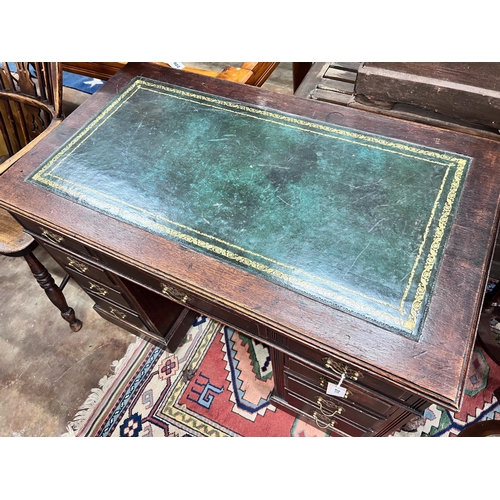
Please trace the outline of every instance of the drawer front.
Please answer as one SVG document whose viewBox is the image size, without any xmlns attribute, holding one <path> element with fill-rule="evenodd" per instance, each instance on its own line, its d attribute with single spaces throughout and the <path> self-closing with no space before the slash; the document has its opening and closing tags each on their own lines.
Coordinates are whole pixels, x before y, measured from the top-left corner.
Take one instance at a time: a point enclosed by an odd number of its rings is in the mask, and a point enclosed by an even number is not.
<svg viewBox="0 0 500 500">
<path fill-rule="evenodd" d="M 125 307 L 131 310 L 131 306 L 121 292 L 103 284 L 87 276 L 71 270 L 67 269 L 71 277 L 81 286 L 87 291 L 93 294 L 104 298 L 115 303 Z"/>
<path fill-rule="evenodd" d="M 353 381 L 378 393 L 405 403 L 412 394 L 407 391 L 352 365 L 326 355 L 320 351 L 303 345 L 291 339 L 283 337 L 277 333 L 273 333 L 271 337 L 279 339 L 282 343 L 284 348 L 302 358 L 307 359 L 325 373 L 335 378 L 336 380 L 344 374 L 346 381 Z"/>
<path fill-rule="evenodd" d="M 109 286 L 115 286 L 106 272 L 95 265 L 87 261 L 67 253 L 62 250 L 49 245 L 45 245 L 44 248 L 58 261 L 61 266 L 69 272 L 77 272 L 90 278 L 95 280 L 100 283 Z"/>
<path fill-rule="evenodd" d="M 132 267 L 120 261 L 103 254 L 99 257 L 116 273 L 134 281 L 139 284 L 148 288 L 176 302 L 192 308 L 244 333 L 248 333 L 251 335 L 259 335 L 258 325 L 251 320 L 232 312 L 222 308 L 218 304 L 213 304 L 201 298 L 196 295 L 168 282 L 143 271 Z"/>
<path fill-rule="evenodd" d="M 353 384 L 346 379 L 341 383 L 347 390 L 345 397 L 348 400 L 354 404 L 371 410 L 375 413 L 381 416 L 388 417 L 395 409 L 394 404 L 379 398 L 378 394 Z M 294 376 L 308 381 L 321 393 L 325 395 L 328 386 L 328 382 L 338 385 L 340 378 L 334 374 L 330 375 L 314 369 L 304 364 L 292 357 L 285 357 L 285 358 L 285 364 L 288 372 Z M 340 402 L 344 398 L 338 398 Z"/>
<path fill-rule="evenodd" d="M 299 396 L 288 391 L 285 392 L 285 401 L 300 412 L 307 414 L 316 424 L 322 430 L 333 432 L 340 431 L 341 435 L 344 434 L 348 436 L 357 437 L 368 436 L 373 433 L 371 429 L 367 429 L 350 422 L 345 421 L 340 417 L 336 415 L 332 417 L 328 417 L 322 414 L 320 408 L 303 399 Z"/>
<path fill-rule="evenodd" d="M 324 418 L 333 418 L 337 415 L 347 420 L 355 423 L 367 429 L 380 427 L 387 418 L 382 415 L 377 415 L 371 411 L 361 406 L 354 407 L 350 405 L 349 399 L 339 398 L 327 395 L 325 393 L 302 382 L 285 372 L 285 389 L 299 396 L 304 400 L 309 402 L 316 407 Z"/>
<path fill-rule="evenodd" d="M 19 221 L 22 226 L 35 236 L 41 237 L 42 239 L 57 245 L 59 245 L 83 256 L 95 258 L 87 247 L 81 243 L 67 236 L 62 234 L 55 230 L 47 228 L 44 226 L 16 214 L 13 214 L 15 218 Z"/>
<path fill-rule="evenodd" d="M 137 328 L 142 329 L 150 333 L 150 331 L 137 313 L 131 311 L 123 308 L 100 297 L 89 292 L 89 295 L 96 303 L 99 307 L 109 315 L 113 317 L 122 322 L 127 323 L 136 327 Z"/>
<path fill-rule="evenodd" d="M 110 314 L 107 310 L 102 308 L 96 303 L 94 306 L 94 310 L 102 317 L 108 321 L 132 333 L 133 334 L 152 342 L 156 345 L 160 346 L 161 348 L 165 348 L 165 342 L 162 338 L 157 335 L 148 331 L 143 328 L 138 328 L 135 323 L 130 323 L 114 315 Z"/>
</svg>

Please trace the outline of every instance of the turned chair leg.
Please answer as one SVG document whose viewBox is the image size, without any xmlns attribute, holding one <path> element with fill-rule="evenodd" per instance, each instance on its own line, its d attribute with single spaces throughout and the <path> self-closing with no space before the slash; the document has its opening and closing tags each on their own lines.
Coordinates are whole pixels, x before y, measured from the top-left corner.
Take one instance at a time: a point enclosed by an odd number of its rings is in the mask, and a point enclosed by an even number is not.
<svg viewBox="0 0 500 500">
<path fill-rule="evenodd" d="M 50 301 L 61 311 L 61 315 L 70 325 L 71 331 L 76 332 L 82 328 L 82 322 L 76 318 L 74 310 L 68 306 L 65 298 L 60 288 L 56 285 L 52 276 L 41 262 L 31 253 L 24 255 L 33 275 L 40 286 L 45 292 Z"/>
</svg>

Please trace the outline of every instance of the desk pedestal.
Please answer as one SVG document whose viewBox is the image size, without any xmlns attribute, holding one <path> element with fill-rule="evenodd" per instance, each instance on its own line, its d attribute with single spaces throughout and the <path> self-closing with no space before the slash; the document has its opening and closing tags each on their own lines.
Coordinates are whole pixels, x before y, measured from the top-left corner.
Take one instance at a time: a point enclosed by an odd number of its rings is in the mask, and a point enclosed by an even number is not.
<svg viewBox="0 0 500 500">
<path fill-rule="evenodd" d="M 430 402 L 373 374 L 291 339 L 277 331 L 185 291 L 181 287 L 153 274 L 144 272 L 83 243 L 18 215 L 14 214 L 27 231 L 36 239 L 95 302 L 94 310 L 105 319 L 171 352 L 175 351 L 198 315 L 203 313 L 266 344 L 271 352 L 275 387 L 271 399 L 274 404 L 287 411 L 307 417 L 313 424 L 341 436 L 375 436 L 388 435 L 416 416 L 421 416 Z M 341 396 L 330 395 L 333 387 L 340 387 Z"/>
</svg>

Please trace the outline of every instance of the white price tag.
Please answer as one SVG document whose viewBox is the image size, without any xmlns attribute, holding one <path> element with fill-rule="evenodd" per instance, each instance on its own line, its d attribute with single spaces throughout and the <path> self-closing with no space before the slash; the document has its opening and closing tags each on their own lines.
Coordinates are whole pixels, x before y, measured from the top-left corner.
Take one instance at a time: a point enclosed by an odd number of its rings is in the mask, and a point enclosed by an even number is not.
<svg viewBox="0 0 500 500">
<path fill-rule="evenodd" d="M 343 397 L 345 396 L 346 388 L 334 384 L 330 382 L 328 382 L 328 384 L 326 394 L 338 397 Z"/>
<path fill-rule="evenodd" d="M 170 62 L 166 63 L 169 64 L 172 68 L 177 69 L 183 69 L 184 67 L 184 65 L 180 62 Z"/>
<path fill-rule="evenodd" d="M 328 382 L 326 393 L 333 396 L 340 397 L 344 397 L 346 392 L 346 388 L 342 387 L 341 386 L 345 378 L 345 374 L 342 374 L 341 378 L 337 384 L 331 383 L 333 382 Z"/>
</svg>

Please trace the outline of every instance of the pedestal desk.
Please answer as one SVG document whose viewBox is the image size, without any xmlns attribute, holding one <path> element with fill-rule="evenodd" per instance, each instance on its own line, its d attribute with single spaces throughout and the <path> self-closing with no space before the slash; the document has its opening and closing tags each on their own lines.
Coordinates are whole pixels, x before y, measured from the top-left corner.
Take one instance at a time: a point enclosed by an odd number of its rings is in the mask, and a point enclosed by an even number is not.
<svg viewBox="0 0 500 500">
<path fill-rule="evenodd" d="M 271 351 L 275 387 L 271 402 L 301 415 L 341 436 L 387 436 L 434 402 L 452 410 L 460 407 L 498 224 L 499 143 L 413 123 L 141 63 L 132 63 L 113 77 L 38 145 L 0 177 L 0 204 L 8 209 L 95 301 L 95 310 L 106 319 L 173 351 L 198 313 L 206 314 L 266 344 Z"/>
</svg>

